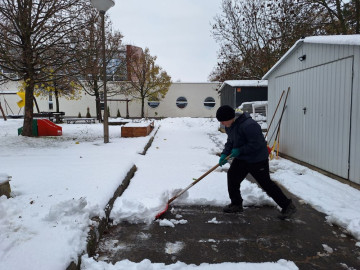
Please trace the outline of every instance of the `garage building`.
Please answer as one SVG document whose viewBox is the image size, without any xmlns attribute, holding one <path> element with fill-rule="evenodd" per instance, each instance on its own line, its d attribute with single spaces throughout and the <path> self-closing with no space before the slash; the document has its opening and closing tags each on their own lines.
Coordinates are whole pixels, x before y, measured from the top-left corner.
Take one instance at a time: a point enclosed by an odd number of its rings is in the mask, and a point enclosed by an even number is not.
<svg viewBox="0 0 360 270">
<path fill-rule="evenodd" d="M 282 92 L 290 89 L 286 105 L 286 109 L 281 123 L 280 136 L 280 152 L 285 155 L 314 166 L 355 183 L 360 184 L 360 72 L 360 35 L 344 35 L 340 36 L 326 36 L 308 37 L 298 40 L 288 52 L 261 78 L 268 81 L 268 107 L 269 115 L 273 115 L 280 98 Z M 276 123 L 281 116 L 278 110 L 274 122 Z M 281 108 L 285 99 L 283 97 L 279 108 Z M 276 126 L 272 125 L 269 135 Z"/>
</svg>

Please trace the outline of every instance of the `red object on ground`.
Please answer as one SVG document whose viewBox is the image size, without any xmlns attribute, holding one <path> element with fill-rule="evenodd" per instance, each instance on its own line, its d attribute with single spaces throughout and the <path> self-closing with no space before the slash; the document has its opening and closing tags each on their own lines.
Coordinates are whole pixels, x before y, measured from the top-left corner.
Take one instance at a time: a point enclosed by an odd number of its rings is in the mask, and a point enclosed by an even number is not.
<svg viewBox="0 0 360 270">
<path fill-rule="evenodd" d="M 59 126 L 47 119 L 37 119 L 38 131 L 38 136 L 61 136 L 62 134 L 62 127 Z"/>
<path fill-rule="evenodd" d="M 155 219 L 159 219 L 168 209 L 169 205 L 169 203 L 167 203 L 164 210 L 160 212 L 156 215 Z"/>
</svg>

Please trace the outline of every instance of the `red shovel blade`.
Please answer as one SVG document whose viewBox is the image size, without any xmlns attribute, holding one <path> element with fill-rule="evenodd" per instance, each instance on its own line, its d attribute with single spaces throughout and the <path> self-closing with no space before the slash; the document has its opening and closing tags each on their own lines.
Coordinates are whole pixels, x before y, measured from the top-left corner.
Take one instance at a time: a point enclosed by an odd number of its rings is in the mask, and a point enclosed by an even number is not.
<svg viewBox="0 0 360 270">
<path fill-rule="evenodd" d="M 168 209 L 169 205 L 169 203 L 167 203 L 164 210 L 160 212 L 156 215 L 155 219 L 159 219 Z"/>
</svg>

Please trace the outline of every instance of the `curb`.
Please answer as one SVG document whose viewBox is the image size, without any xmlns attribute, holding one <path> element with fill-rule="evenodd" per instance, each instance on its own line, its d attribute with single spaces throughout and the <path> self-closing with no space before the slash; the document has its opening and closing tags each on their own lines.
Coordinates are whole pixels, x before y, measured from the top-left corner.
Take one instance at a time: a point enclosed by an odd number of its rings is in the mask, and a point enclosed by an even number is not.
<svg viewBox="0 0 360 270">
<path fill-rule="evenodd" d="M 121 196 L 126 189 L 129 185 L 137 169 L 136 165 L 133 165 L 131 169 L 128 172 L 126 176 L 123 180 L 120 186 L 116 189 L 112 198 L 110 199 L 105 208 L 105 218 L 94 217 L 90 219 L 95 222 L 96 225 L 91 225 L 90 228 L 87 239 L 87 245 L 86 252 L 78 256 L 77 262 L 72 261 L 66 269 L 67 270 L 80 270 L 81 262 L 81 256 L 88 254 L 89 257 L 96 255 L 95 252 L 99 242 L 101 238 L 111 222 L 110 218 L 110 214 L 116 199 Z M 145 155 L 147 151 L 151 146 L 156 134 L 160 127 L 159 126 L 149 140 L 144 149 L 141 155 Z"/>
</svg>

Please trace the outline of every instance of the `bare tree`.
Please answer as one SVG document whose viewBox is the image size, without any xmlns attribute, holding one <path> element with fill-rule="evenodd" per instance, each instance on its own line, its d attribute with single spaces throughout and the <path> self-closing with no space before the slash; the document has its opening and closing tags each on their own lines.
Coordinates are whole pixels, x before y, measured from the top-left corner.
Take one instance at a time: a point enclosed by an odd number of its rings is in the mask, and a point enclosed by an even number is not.
<svg viewBox="0 0 360 270">
<path fill-rule="evenodd" d="M 318 20 L 314 13 L 296 0 L 271 0 L 267 1 L 259 0 L 248 1 L 244 0 L 223 0 L 222 5 L 222 14 L 218 15 L 214 18 L 215 22 L 212 29 L 213 36 L 220 45 L 219 61 L 216 68 L 210 76 L 211 80 L 223 81 L 227 79 L 260 79 L 273 65 L 290 47 L 294 42 L 303 36 L 312 35 L 321 31 L 316 25 Z"/>
<path fill-rule="evenodd" d="M 144 52 L 137 50 L 128 51 L 127 58 L 128 56 L 127 62 L 128 82 L 120 84 L 123 91 L 134 98 L 140 100 L 141 104 L 141 117 L 144 117 L 144 107 L 146 99 L 157 100 L 164 98 L 171 84 L 171 77 L 159 66 L 155 64 L 157 57 L 155 56 L 151 56 L 148 48 L 145 48 Z"/>
<path fill-rule="evenodd" d="M 55 98 L 55 111 L 60 113 L 60 100 L 59 102 L 60 97 L 64 98 L 68 100 L 76 100 L 81 98 L 80 94 L 82 89 L 80 85 L 76 83 L 76 82 L 71 75 L 71 73 L 65 70 L 57 74 L 56 75 L 52 69 L 47 73 L 52 73 L 52 76 L 50 76 L 48 81 L 41 83 L 41 85 L 35 83 L 34 90 L 34 94 L 39 95 L 43 98 L 45 97 L 51 99 Z M 56 116 L 56 122 L 59 123 L 61 122 L 59 116 Z M 24 88 L 26 87 L 26 83 L 24 83 Z"/>
<path fill-rule="evenodd" d="M 34 87 L 50 80 L 51 72 L 48 72 L 48 66 L 52 68 L 55 74 L 65 66 L 72 62 L 76 56 L 73 44 L 74 35 L 79 29 L 83 28 L 85 22 L 83 14 L 91 9 L 90 5 L 88 1 L 78 0 L 2 0 L 0 3 L 0 65 L 1 69 L 7 71 L 1 74 L 4 80 L 20 81 L 24 81 L 25 87 L 25 110 L 22 136 L 32 136 L 32 127 Z M 67 57 L 63 57 L 64 52 L 66 52 Z M 7 74 L 16 74 L 16 76 L 10 76 Z"/>
<path fill-rule="evenodd" d="M 360 34 L 360 0 L 303 0 L 302 3 L 308 8 L 316 11 L 318 17 L 322 18 L 322 24 L 326 25 L 326 29 L 328 34 Z"/>
<path fill-rule="evenodd" d="M 98 12 L 94 10 L 94 11 L 87 14 L 87 19 L 90 23 L 78 32 L 78 37 L 86 42 L 83 42 L 81 47 L 77 47 L 78 55 L 80 55 L 78 62 L 74 65 L 74 69 L 77 70 L 80 76 L 77 77 L 77 82 L 88 95 L 95 96 L 97 120 L 102 120 L 100 101 L 103 87 L 102 68 L 103 68 L 102 49 L 101 43 L 102 37 L 101 20 Z M 112 31 L 111 23 L 106 15 L 105 38 L 106 36 L 106 62 L 108 81 L 114 80 L 114 75 L 118 75 L 120 71 L 125 69 L 125 49 L 121 47 L 123 35 L 118 31 Z M 114 95 L 119 92 L 111 84 L 107 84 L 107 93 L 109 96 Z M 117 77 L 115 80 L 124 79 Z"/>
</svg>

